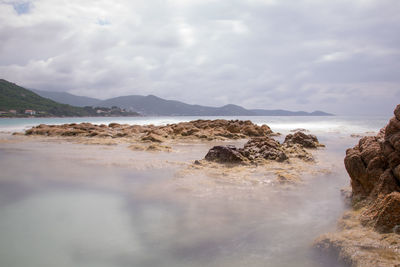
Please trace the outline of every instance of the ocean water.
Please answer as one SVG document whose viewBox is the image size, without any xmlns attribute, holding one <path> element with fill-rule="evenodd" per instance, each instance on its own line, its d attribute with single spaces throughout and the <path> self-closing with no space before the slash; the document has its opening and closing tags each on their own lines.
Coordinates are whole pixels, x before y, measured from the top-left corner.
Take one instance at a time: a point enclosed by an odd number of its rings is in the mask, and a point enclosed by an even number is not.
<svg viewBox="0 0 400 267">
<path fill-rule="evenodd" d="M 389 118 L 384 116 L 317 116 L 318 117 L 302 116 L 295 117 L 287 116 L 221 116 L 203 117 L 181 116 L 173 117 L 93 117 L 61 118 L 36 118 L 0 119 L 0 131 L 6 132 L 15 131 L 20 131 L 42 123 L 47 124 L 54 124 L 75 123 L 88 122 L 96 124 L 108 124 L 112 122 L 143 125 L 145 124 L 162 125 L 200 119 L 229 119 L 249 120 L 257 124 L 267 124 L 273 131 L 285 133 L 293 129 L 300 128 L 304 128 L 315 133 L 337 133 L 342 134 L 363 133 L 371 131 L 377 131 L 385 125 Z"/>
<path fill-rule="evenodd" d="M 1 136 L 5 142 L 0 142 L 0 260 L 0 266 L 17 267 L 23 266 L 46 267 L 98 266 L 102 267 L 127 266 L 223 266 L 331 267 L 343 265 L 314 251 L 310 245 L 318 235 L 328 231 L 334 231 L 337 220 L 346 208 L 340 195 L 340 189 L 350 183 L 343 165 L 345 149 L 357 143 L 358 139 L 349 135 L 376 132 L 386 124 L 389 118 L 377 117 L 231 117 L 227 119 L 249 119 L 258 124 L 267 124 L 274 130 L 285 134 L 296 128 L 305 128 L 317 136 L 327 147 L 317 152 L 318 162 L 329 167 L 329 171 L 317 173 L 303 178 L 305 182 L 292 187 L 285 187 L 233 182 L 229 180 L 229 171 L 226 178 L 204 176 L 197 174 L 189 176 L 179 175 L 181 170 L 196 159 L 203 157 L 212 144 L 183 145 L 174 153 L 132 152 L 123 145 L 109 146 L 87 145 L 53 141 L 32 140 L 14 141 L 9 132 L 19 131 L 40 123 L 57 124 L 74 122 L 152 124 L 157 125 L 199 119 L 196 117 L 142 117 L 138 118 L 87 118 L 11 119 L 0 120 Z"/>
</svg>

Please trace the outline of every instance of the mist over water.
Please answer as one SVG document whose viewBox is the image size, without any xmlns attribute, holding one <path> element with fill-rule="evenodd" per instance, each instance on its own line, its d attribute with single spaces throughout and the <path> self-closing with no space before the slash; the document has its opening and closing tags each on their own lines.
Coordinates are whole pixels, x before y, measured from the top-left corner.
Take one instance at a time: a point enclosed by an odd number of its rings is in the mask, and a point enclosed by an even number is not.
<svg viewBox="0 0 400 267">
<path fill-rule="evenodd" d="M 336 132 L 325 126 L 320 129 L 318 137 L 328 147 L 317 153 L 319 162 L 330 166 L 331 171 L 303 178 L 305 183 L 291 187 L 239 184 L 210 177 L 193 176 L 189 182 L 176 174 L 182 167 L 181 163 L 203 158 L 210 145 L 183 146 L 177 153 L 159 153 L 133 152 L 122 146 L 91 146 L 67 143 L 30 141 L 14 143 L 0 143 L 0 245 L 0 266 L 156 266 L 302 266 L 312 267 L 341 265 L 313 252 L 310 245 L 318 235 L 335 229 L 336 221 L 345 209 L 339 190 L 350 183 L 343 167 L 344 149 L 354 145 L 358 139 L 349 138 L 347 132 Z M 271 128 L 278 127 L 282 131 L 306 125 L 323 125 L 327 121 L 313 119 L 305 122 L 294 118 L 281 121 L 270 121 Z M 366 121 L 356 126 L 362 131 L 376 131 L 380 127 L 377 122 Z M 350 120 L 342 126 L 338 121 L 338 128 L 346 129 L 354 123 Z M 261 123 L 264 118 L 252 118 L 254 122 Z"/>
</svg>

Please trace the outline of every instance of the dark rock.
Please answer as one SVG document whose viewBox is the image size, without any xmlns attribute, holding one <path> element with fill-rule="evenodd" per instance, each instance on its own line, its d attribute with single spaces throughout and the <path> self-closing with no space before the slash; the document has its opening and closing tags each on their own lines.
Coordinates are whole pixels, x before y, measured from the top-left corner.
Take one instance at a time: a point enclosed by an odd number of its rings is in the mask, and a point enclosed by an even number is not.
<svg viewBox="0 0 400 267">
<path fill-rule="evenodd" d="M 246 161 L 245 157 L 238 151 L 237 151 L 236 147 L 230 146 L 215 146 L 209 150 L 205 157 L 205 159 L 209 161 L 213 161 L 221 163 L 242 163 Z"/>
<path fill-rule="evenodd" d="M 207 160 L 223 163 L 240 163 L 245 162 L 256 163 L 271 160 L 281 162 L 289 159 L 289 157 L 296 157 L 306 161 L 312 161 L 313 159 L 312 155 L 304 149 L 304 147 L 299 144 L 295 144 L 288 146 L 287 144 L 281 145 L 279 142 L 272 138 L 267 136 L 261 137 L 253 137 L 245 144 L 243 148 L 237 148 L 234 146 L 217 146 L 210 149 L 205 158 Z"/>
</svg>

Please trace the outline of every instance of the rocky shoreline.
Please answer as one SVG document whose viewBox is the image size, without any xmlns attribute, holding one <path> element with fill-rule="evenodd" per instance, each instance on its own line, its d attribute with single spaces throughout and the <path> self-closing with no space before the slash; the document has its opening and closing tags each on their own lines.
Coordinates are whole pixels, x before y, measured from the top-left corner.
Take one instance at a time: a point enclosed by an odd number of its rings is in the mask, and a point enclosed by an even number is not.
<svg viewBox="0 0 400 267">
<path fill-rule="evenodd" d="M 394 109 L 394 117 L 390 119 L 388 125 L 381 130 L 378 135 L 363 137 L 355 147 L 347 150 L 344 161 L 346 169 L 351 179 L 351 200 L 352 210 L 346 213 L 339 222 L 338 232 L 324 235 L 318 238 L 315 243 L 315 248 L 337 255 L 339 259 L 350 265 L 359 267 L 378 266 L 384 267 L 389 266 L 400 267 L 400 261 L 400 104 Z"/>
<path fill-rule="evenodd" d="M 275 176 L 278 184 L 289 184 L 301 182 L 301 175 L 313 169 L 308 165 L 316 163 L 312 151 L 324 146 L 319 143 L 316 136 L 303 133 L 307 130 L 302 129 L 287 135 L 282 143 L 273 138 L 280 136 L 279 132 L 275 133 L 266 125 L 257 126 L 250 121 L 232 120 L 219 120 L 199 120 L 162 126 L 146 125 L 134 125 L 111 123 L 107 125 L 97 125 L 89 123 L 54 125 L 48 125 L 42 124 L 25 131 L 25 136 L 34 136 L 66 140 L 78 143 L 104 145 L 128 144 L 130 150 L 155 152 L 159 151 L 174 152 L 176 146 L 183 143 L 190 143 L 215 144 L 227 142 L 232 144 L 213 146 L 205 155 L 203 159 L 199 158 L 189 165 L 187 172 L 203 171 L 206 175 L 213 172 L 212 176 L 219 176 L 212 170 L 219 170 L 223 173 L 228 173 L 237 180 L 234 169 L 244 177 L 246 170 Z M 236 143 L 244 143 L 243 147 L 236 147 Z M 244 169 L 239 166 L 249 166 Z M 265 166 L 258 169 L 257 166 Z"/>
<path fill-rule="evenodd" d="M 296 157 L 308 161 L 313 161 L 313 155 L 307 150 L 325 146 L 319 143 L 316 136 L 298 131 L 286 136 L 282 144 L 271 137 L 281 135 L 278 133 L 274 133 L 266 124 L 259 126 L 249 121 L 217 119 L 219 120 L 199 120 L 162 126 L 146 125 L 133 125 L 113 123 L 106 125 L 97 125 L 89 123 L 54 125 L 41 124 L 25 131 L 25 135 L 30 136 L 63 137 L 67 138 L 84 139 L 85 143 L 106 144 L 112 140 L 118 140 L 133 144 L 128 147 L 133 150 L 164 151 L 171 151 L 169 144 L 173 141 L 197 141 L 230 140 L 247 139 L 248 141 L 242 149 L 234 146 L 215 146 L 205 155 L 205 160 L 230 164 L 259 164 L 269 160 L 282 162 Z"/>
<path fill-rule="evenodd" d="M 226 120 L 218 119 L 216 120 L 198 120 L 187 122 L 183 122 L 175 124 L 169 124 L 161 126 L 147 125 L 135 125 L 112 123 L 108 125 L 97 125 L 89 123 L 54 125 L 48 125 L 42 124 L 27 130 L 24 134 L 29 135 L 58 136 L 70 137 L 72 136 L 79 137 L 119 138 L 130 138 L 138 141 L 163 142 L 167 140 L 182 139 L 215 140 L 236 139 L 240 139 L 252 137 L 257 137 L 273 135 L 272 130 L 266 125 L 257 126 L 250 121 L 232 120 Z"/>
</svg>

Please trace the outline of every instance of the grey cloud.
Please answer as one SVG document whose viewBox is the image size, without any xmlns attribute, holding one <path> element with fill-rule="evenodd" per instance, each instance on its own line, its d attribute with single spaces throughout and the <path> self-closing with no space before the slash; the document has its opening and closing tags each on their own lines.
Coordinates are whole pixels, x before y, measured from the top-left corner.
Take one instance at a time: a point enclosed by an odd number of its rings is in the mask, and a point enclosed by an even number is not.
<svg viewBox="0 0 400 267">
<path fill-rule="evenodd" d="M 50 0 L 37 0 L 25 10 L 23 1 L 0 1 L 0 73 L 5 78 L 31 88 L 67 91 L 78 94 L 103 98 L 131 94 L 154 94 L 162 97 L 206 105 L 238 104 L 250 108 L 280 108 L 310 111 L 320 109 L 336 113 L 360 113 L 373 106 L 376 113 L 386 114 L 399 97 L 400 85 L 400 38 L 398 34 L 400 26 L 400 4 L 397 0 L 341 1 L 322 2 L 313 0 L 289 1 L 233 0 L 211 1 L 178 1 L 135 1 L 119 0 L 114 3 L 70 0 L 62 5 Z M 13 4 L 26 11 L 19 14 L 13 9 Z"/>
</svg>

